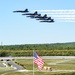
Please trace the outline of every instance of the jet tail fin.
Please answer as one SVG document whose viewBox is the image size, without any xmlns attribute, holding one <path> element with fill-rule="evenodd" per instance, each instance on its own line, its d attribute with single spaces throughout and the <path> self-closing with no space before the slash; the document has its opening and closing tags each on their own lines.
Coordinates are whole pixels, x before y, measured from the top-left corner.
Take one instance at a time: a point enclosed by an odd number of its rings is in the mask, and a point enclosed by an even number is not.
<svg viewBox="0 0 75 75">
<path fill-rule="evenodd" d="M 46 18 L 47 16 L 47 14 L 46 14 L 42 17 Z"/>
<path fill-rule="evenodd" d="M 28 9 L 25 9 L 25 12 L 29 12 Z"/>
<path fill-rule="evenodd" d="M 35 10 L 34 15 L 37 15 L 39 13 L 36 11 Z"/>
</svg>

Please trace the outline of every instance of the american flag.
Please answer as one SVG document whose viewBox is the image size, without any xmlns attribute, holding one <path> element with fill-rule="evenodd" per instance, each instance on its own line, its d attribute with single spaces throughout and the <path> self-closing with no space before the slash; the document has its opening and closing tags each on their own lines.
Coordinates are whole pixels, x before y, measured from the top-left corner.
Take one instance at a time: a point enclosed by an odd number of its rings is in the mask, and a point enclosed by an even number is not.
<svg viewBox="0 0 75 75">
<path fill-rule="evenodd" d="M 37 64 L 39 70 L 42 70 L 42 68 L 44 64 L 44 60 L 39 56 L 38 56 L 36 52 L 34 52 L 34 63 Z"/>
</svg>

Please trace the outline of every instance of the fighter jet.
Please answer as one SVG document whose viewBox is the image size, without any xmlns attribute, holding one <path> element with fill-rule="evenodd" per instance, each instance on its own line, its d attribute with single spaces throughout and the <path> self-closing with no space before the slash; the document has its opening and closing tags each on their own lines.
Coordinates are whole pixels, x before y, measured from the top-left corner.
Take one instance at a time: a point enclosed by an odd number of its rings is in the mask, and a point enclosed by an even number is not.
<svg viewBox="0 0 75 75">
<path fill-rule="evenodd" d="M 21 14 L 24 15 L 32 15 L 35 16 L 33 15 L 38 15 L 38 12 L 36 11 L 33 13 Z"/>
<path fill-rule="evenodd" d="M 26 17 L 35 18 L 40 18 L 41 14 L 36 14 L 38 15 L 32 15 Z"/>
<path fill-rule="evenodd" d="M 28 9 L 24 9 L 26 10 L 18 10 L 12 12 L 17 12 L 24 13 L 29 12 Z"/>
<path fill-rule="evenodd" d="M 52 20 L 51 17 L 47 17 L 49 18 L 45 18 L 45 20 Z"/>
<path fill-rule="evenodd" d="M 41 14 L 39 14 L 34 17 L 35 18 L 40 18 L 41 16 Z"/>
<path fill-rule="evenodd" d="M 37 19 L 35 20 L 45 20 L 47 17 L 48 19 L 47 14 L 43 15 L 45 16 L 41 16 Z"/>
<path fill-rule="evenodd" d="M 55 22 L 54 19 L 50 19 L 52 20 L 45 20 L 39 22 L 44 22 L 51 23 Z"/>
<path fill-rule="evenodd" d="M 51 17 L 48 17 L 40 19 L 41 20 L 52 20 Z"/>
</svg>

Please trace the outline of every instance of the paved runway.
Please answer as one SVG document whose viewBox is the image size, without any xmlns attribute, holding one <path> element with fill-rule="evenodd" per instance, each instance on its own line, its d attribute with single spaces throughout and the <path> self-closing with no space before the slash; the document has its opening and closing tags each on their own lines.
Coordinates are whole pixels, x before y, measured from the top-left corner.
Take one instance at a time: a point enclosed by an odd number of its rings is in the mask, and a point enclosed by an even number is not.
<svg viewBox="0 0 75 75">
<path fill-rule="evenodd" d="M 7 61 L 5 62 L 11 65 L 17 70 L 23 70 L 25 69 L 21 66 L 17 64 L 12 61 Z"/>
<path fill-rule="evenodd" d="M 41 56 L 42 58 L 47 59 L 75 59 L 75 56 Z M 7 57 L 0 57 L 0 61 L 2 59 L 6 60 L 7 59 L 33 59 L 33 57 L 11 57 L 13 58 Z"/>
<path fill-rule="evenodd" d="M 0 67 L 6 67 L 2 64 L 0 64 Z"/>
</svg>

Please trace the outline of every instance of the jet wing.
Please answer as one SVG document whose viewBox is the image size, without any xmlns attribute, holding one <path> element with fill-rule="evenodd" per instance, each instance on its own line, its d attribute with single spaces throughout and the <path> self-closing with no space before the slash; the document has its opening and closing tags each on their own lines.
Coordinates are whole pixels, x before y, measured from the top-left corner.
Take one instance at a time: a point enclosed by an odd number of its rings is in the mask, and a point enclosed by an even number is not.
<svg viewBox="0 0 75 75">
<path fill-rule="evenodd" d="M 21 14 L 24 15 L 38 15 L 37 11 L 33 13 Z"/>
<path fill-rule="evenodd" d="M 38 15 L 31 15 L 26 17 L 37 18 L 38 18 L 42 15 L 40 14 L 36 14 Z"/>
<path fill-rule="evenodd" d="M 47 18 L 42 18 L 44 17 L 36 19 L 37 20 L 45 20 Z"/>
<path fill-rule="evenodd" d="M 36 20 L 45 20 L 47 17 L 48 19 L 47 14 L 43 15 L 45 16 L 41 16 Z"/>
<path fill-rule="evenodd" d="M 54 19 L 50 19 L 52 20 L 44 20 L 39 22 L 46 22 L 50 23 L 55 22 Z"/>
</svg>

